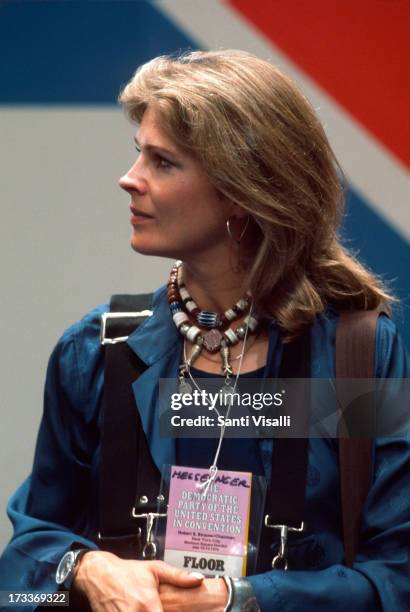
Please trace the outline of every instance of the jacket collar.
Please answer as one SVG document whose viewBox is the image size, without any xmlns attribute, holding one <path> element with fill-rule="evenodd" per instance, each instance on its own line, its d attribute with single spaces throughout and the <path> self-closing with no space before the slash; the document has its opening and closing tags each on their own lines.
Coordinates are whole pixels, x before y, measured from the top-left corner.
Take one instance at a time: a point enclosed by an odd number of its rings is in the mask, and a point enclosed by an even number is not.
<svg viewBox="0 0 410 612">
<path fill-rule="evenodd" d="M 176 448 L 175 439 L 160 437 L 159 391 L 159 379 L 164 378 L 177 378 L 179 365 L 181 357 L 182 341 L 173 321 L 167 301 L 166 292 L 166 287 L 162 287 L 154 293 L 152 306 L 153 314 L 144 321 L 129 337 L 127 342 L 130 347 L 147 366 L 145 370 L 132 384 L 133 393 L 153 460 L 160 472 L 164 464 L 174 464 L 176 459 Z"/>
<path fill-rule="evenodd" d="M 153 314 L 144 321 L 128 338 L 128 343 L 131 348 L 147 366 L 151 366 L 171 351 L 174 350 L 176 345 L 181 344 L 181 337 L 176 328 L 172 318 L 166 296 L 166 288 L 164 285 L 154 293 L 153 297 L 152 306 Z"/>
</svg>

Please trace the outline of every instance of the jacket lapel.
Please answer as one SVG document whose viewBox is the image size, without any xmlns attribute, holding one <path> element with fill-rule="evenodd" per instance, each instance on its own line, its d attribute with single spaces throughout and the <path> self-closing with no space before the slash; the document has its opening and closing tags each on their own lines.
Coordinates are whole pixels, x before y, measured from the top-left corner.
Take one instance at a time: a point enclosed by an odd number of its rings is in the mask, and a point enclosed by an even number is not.
<svg viewBox="0 0 410 612">
<path fill-rule="evenodd" d="M 129 337 L 127 342 L 130 347 L 147 366 L 145 370 L 132 385 L 134 395 L 144 430 L 154 462 L 160 471 L 164 464 L 174 464 L 176 459 L 175 438 L 161 438 L 160 433 L 159 394 L 159 378 L 177 378 L 182 348 L 181 338 L 173 322 L 166 297 L 166 288 L 162 287 L 154 294 L 153 303 L 153 314 L 140 325 Z"/>
</svg>

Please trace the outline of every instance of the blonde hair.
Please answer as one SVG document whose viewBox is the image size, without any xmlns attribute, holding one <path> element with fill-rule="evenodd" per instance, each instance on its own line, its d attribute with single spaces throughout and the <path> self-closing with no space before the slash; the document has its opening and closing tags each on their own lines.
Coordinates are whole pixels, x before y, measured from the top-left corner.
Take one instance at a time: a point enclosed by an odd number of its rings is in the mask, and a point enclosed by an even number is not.
<svg viewBox="0 0 410 612">
<path fill-rule="evenodd" d="M 252 223 L 254 249 L 246 261 L 246 286 L 251 290 L 260 313 L 275 318 L 285 332 L 288 339 L 296 335 L 329 305 L 339 309 L 371 309 L 394 299 L 380 281 L 348 252 L 339 241 L 338 231 L 344 208 L 344 193 L 338 173 L 343 176 L 322 126 L 309 102 L 290 79 L 271 63 L 246 52 L 235 50 L 190 52 L 176 57 L 166 56 L 158 57 L 142 65 L 118 97 L 133 121 L 140 122 L 148 105 L 153 105 L 163 119 L 163 127 L 177 144 L 200 160 L 218 191 L 249 213 Z"/>
</svg>

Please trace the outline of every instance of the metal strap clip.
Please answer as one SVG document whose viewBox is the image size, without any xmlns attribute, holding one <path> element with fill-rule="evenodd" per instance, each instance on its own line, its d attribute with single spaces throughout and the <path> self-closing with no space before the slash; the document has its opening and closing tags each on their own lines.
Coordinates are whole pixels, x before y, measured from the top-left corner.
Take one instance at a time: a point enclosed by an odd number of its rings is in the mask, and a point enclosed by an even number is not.
<svg viewBox="0 0 410 612">
<path fill-rule="evenodd" d="M 124 336 L 115 338 L 106 338 L 107 324 L 108 319 L 128 318 L 135 318 L 148 317 L 152 316 L 153 312 L 152 310 L 144 310 L 139 312 L 109 312 L 103 313 L 101 317 L 102 323 L 100 333 L 100 341 L 101 345 L 112 344 L 116 344 L 121 342 L 125 342 L 128 338 L 128 336 Z"/>
<path fill-rule="evenodd" d="M 142 557 L 145 559 L 156 559 L 157 546 L 153 538 L 153 528 L 155 519 L 160 518 L 166 517 L 168 513 L 159 513 L 149 512 L 145 513 L 137 514 L 135 508 L 133 508 L 132 515 L 135 518 L 146 518 L 146 541 L 143 548 L 142 553 Z"/>
<path fill-rule="evenodd" d="M 288 569 L 288 565 L 286 557 L 287 555 L 287 544 L 288 532 L 291 531 L 302 532 L 304 529 L 304 522 L 301 522 L 300 527 L 291 527 L 287 525 L 281 524 L 269 524 L 269 515 L 266 515 L 264 523 L 266 527 L 280 530 L 280 542 L 278 554 L 273 558 L 272 563 L 272 569 L 281 569 L 286 570 Z"/>
</svg>

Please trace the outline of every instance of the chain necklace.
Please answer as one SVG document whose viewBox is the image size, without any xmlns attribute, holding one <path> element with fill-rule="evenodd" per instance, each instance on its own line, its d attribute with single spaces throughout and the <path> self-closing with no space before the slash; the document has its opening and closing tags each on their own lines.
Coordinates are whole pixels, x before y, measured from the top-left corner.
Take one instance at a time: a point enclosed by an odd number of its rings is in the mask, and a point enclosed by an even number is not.
<svg viewBox="0 0 410 612">
<path fill-rule="evenodd" d="M 225 423 L 225 419 L 229 418 L 232 405 L 232 401 L 233 396 L 236 392 L 243 361 L 248 333 L 249 326 L 246 324 L 245 335 L 243 341 L 243 349 L 241 354 L 237 373 L 235 377 L 233 387 L 230 386 L 230 380 L 225 379 L 225 384 L 222 390 L 226 399 L 228 399 L 228 405 L 225 417 L 224 422 L 220 427 L 220 433 L 217 448 L 212 462 L 209 468 L 208 467 L 209 473 L 208 478 L 202 483 L 197 483 L 198 488 L 203 489 L 202 494 L 202 498 L 205 499 L 212 483 L 216 478 L 218 470 L 217 464 L 224 437 L 226 427 Z M 202 394 L 202 390 L 201 389 L 195 380 L 191 372 L 189 361 L 186 354 L 184 341 L 184 361 L 187 366 L 186 370 L 189 377 L 196 389 Z M 253 300 L 250 307 L 250 314 L 251 316 L 253 305 Z M 214 407 L 217 414 L 219 417 L 219 411 Z M 189 394 L 192 390 L 190 388 Z"/>
</svg>

